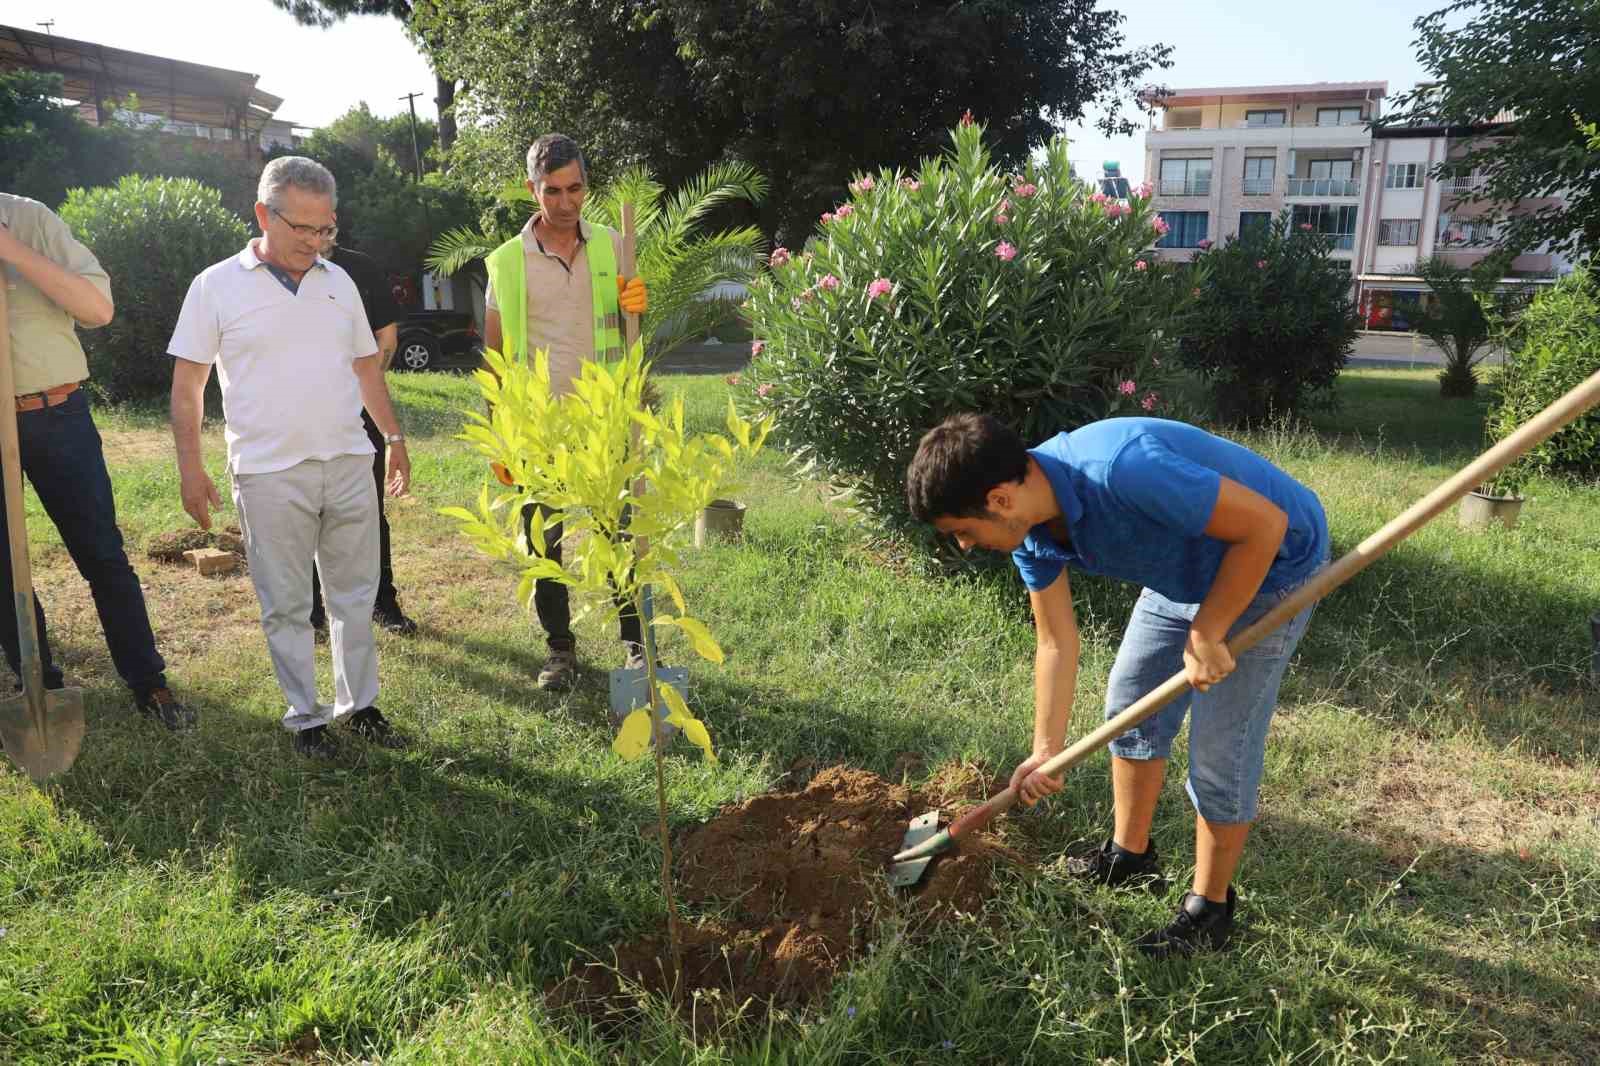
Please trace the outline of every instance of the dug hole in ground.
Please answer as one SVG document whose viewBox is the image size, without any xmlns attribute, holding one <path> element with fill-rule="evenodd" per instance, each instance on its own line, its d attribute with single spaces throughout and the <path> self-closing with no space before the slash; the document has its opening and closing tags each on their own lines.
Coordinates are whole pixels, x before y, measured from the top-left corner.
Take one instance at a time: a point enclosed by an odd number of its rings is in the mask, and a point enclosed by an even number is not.
<svg viewBox="0 0 1600 1066">
<path fill-rule="evenodd" d="M 767 793 L 729 807 L 676 841 L 676 887 L 680 900 L 719 916 L 683 924 L 683 1002 L 695 1001 L 699 1017 L 728 1018 L 742 1009 L 744 1020 L 758 1019 L 771 1007 L 802 1006 L 820 997 L 855 957 L 866 952 L 879 916 L 911 909 L 923 927 L 976 911 L 990 892 L 995 860 L 1024 861 L 989 832 L 962 839 L 959 850 L 936 859 L 917 886 L 893 895 L 885 880 L 890 857 L 900 849 L 910 819 L 932 808 L 946 815 L 987 798 L 980 773 L 968 767 L 943 767 L 921 791 L 894 784 L 868 771 L 837 766 L 821 770 L 802 790 Z M 616 946 L 611 955 L 575 961 L 569 975 L 547 990 L 552 1006 L 575 1009 L 601 1022 L 624 1022 L 638 989 L 665 994 L 671 989 L 671 947 L 664 933 Z"/>
</svg>

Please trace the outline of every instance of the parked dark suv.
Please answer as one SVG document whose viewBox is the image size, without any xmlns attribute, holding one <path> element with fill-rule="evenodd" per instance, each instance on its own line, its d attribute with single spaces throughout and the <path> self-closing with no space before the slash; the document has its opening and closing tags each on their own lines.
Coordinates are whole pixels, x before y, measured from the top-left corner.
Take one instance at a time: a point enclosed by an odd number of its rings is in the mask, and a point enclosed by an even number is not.
<svg viewBox="0 0 1600 1066">
<path fill-rule="evenodd" d="M 443 310 L 410 310 L 400 325 L 396 352 L 392 366 L 397 369 L 416 371 L 463 367 L 476 368 L 481 360 L 481 338 L 470 312 Z"/>
</svg>

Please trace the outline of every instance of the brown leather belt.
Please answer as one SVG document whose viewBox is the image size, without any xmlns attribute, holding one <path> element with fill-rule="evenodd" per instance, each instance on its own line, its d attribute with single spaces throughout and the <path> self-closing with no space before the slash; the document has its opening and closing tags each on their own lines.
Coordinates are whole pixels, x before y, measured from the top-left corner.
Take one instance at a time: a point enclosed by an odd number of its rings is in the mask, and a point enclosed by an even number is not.
<svg viewBox="0 0 1600 1066">
<path fill-rule="evenodd" d="M 80 383 L 74 382 L 54 387 L 42 392 L 27 394 L 16 397 L 16 411 L 21 412 L 35 411 L 64 403 L 68 397 L 79 389 Z"/>
</svg>

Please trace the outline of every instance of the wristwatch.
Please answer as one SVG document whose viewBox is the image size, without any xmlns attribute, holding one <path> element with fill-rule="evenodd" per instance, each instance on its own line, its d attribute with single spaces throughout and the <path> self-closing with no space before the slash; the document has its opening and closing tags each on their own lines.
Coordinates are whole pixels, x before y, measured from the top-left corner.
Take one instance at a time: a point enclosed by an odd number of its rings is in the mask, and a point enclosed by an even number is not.
<svg viewBox="0 0 1600 1066">
<path fill-rule="evenodd" d="M 395 432 L 397 433 L 386 434 L 384 438 L 385 443 L 389 445 L 404 443 L 406 438 L 403 432 Z"/>
</svg>

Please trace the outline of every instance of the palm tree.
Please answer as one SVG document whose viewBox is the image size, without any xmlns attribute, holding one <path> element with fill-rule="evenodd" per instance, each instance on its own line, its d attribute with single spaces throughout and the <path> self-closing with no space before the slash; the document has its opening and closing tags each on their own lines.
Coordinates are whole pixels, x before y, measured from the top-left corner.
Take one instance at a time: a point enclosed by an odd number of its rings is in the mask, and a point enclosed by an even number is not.
<svg viewBox="0 0 1600 1066">
<path fill-rule="evenodd" d="M 727 317 L 733 299 L 707 297 L 710 290 L 721 282 L 745 283 L 754 278 L 765 246 L 759 231 L 752 225 L 710 233 L 699 232 L 699 223 L 717 205 L 735 201 L 759 203 L 767 191 L 767 180 L 745 163 L 713 164 L 668 197 L 646 168 L 631 168 L 585 201 L 584 218 L 620 230 L 622 203 L 634 203 L 637 269 L 650 287 L 650 305 L 641 323 L 641 334 L 650 358 L 657 359 L 689 339 L 700 337 Z M 513 235 L 537 206 L 525 185 L 508 185 L 499 195 L 515 225 L 497 234 L 465 226 L 446 233 L 434 242 L 426 265 L 440 274 L 451 275 L 487 255 Z"/>
</svg>

